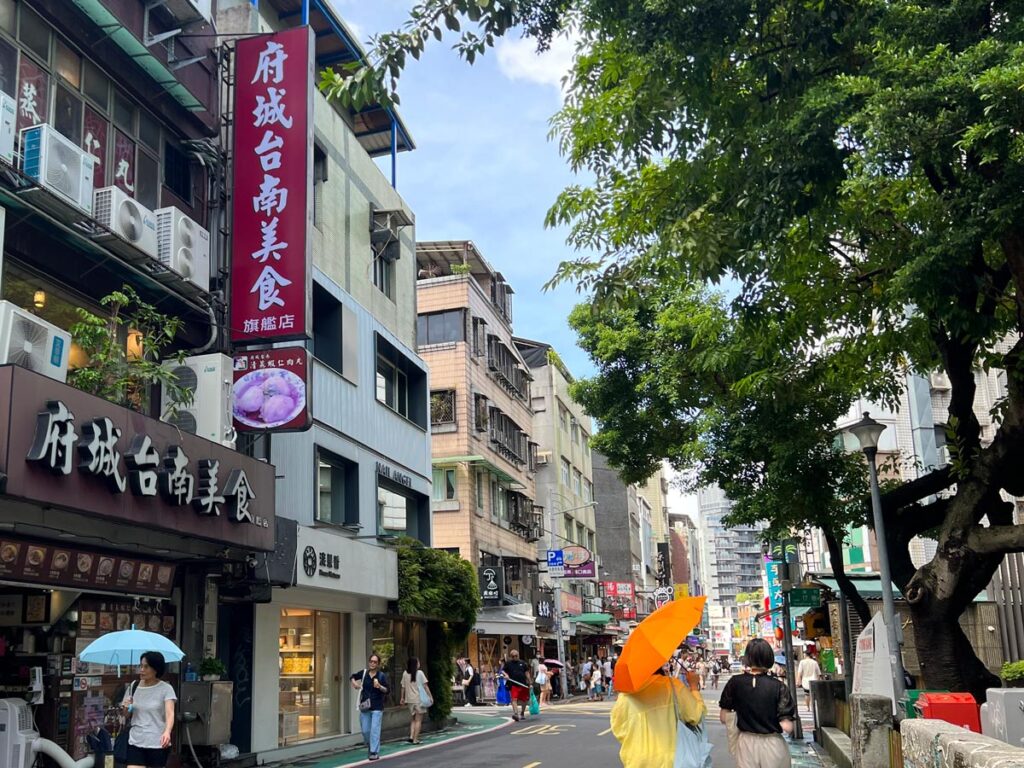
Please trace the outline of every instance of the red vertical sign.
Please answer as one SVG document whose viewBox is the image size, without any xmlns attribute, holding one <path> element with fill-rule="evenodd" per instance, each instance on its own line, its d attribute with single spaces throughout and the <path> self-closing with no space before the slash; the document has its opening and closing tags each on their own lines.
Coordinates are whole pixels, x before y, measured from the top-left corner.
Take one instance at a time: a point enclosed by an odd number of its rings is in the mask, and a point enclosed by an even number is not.
<svg viewBox="0 0 1024 768">
<path fill-rule="evenodd" d="M 309 337 L 311 330 L 311 248 L 309 233 L 312 222 L 313 85 L 314 79 L 313 33 L 309 27 L 296 27 L 283 32 L 240 40 L 236 48 L 235 77 L 233 238 L 231 272 L 231 342 L 240 345 Z"/>
</svg>

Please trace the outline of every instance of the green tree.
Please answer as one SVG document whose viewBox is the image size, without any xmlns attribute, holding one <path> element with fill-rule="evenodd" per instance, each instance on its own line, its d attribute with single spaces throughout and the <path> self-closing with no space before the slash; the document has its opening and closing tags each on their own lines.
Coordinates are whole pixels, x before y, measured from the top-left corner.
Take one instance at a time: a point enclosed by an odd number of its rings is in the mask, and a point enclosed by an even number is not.
<svg viewBox="0 0 1024 768">
<path fill-rule="evenodd" d="M 370 69 L 323 76 L 326 91 L 354 104 L 394 88 L 407 54 L 418 56 L 429 38 L 467 23 L 477 25 L 455 45 L 468 60 L 518 23 L 542 45 L 570 23 L 580 39 L 577 61 L 567 83 L 565 104 L 552 123 L 568 162 L 593 182 L 568 189 L 555 201 L 547 223 L 568 226 L 581 257 L 560 266 L 555 277 L 591 291 L 600 312 L 643 312 L 709 283 L 730 281 L 723 336 L 747 354 L 720 382 L 704 367 L 674 369 L 706 375 L 702 382 L 665 381 L 666 397 L 642 399 L 654 384 L 632 379 L 619 362 L 602 369 L 600 377 L 638 386 L 636 419 L 617 428 L 618 440 L 638 439 L 632 460 L 615 450 L 613 431 L 603 445 L 627 471 L 655 444 L 679 466 L 733 467 L 745 481 L 730 488 L 742 515 L 776 515 L 767 493 L 814 491 L 780 474 L 785 467 L 820 469 L 823 503 L 836 504 L 850 475 L 824 435 L 855 392 L 894 404 L 907 373 L 943 369 L 951 382 L 948 427 L 953 462 L 886 493 L 884 505 L 894 578 L 906 596 L 918 637 L 930 638 L 926 686 L 972 691 L 979 699 L 997 679 L 982 666 L 956 621 L 974 596 L 985 587 L 1006 552 L 1024 551 L 1024 532 L 999 494 L 1024 495 L 1024 369 L 1024 42 L 1023 0 L 459 0 L 424 0 L 399 33 L 377 37 Z M 976 369 L 991 366 L 1006 370 L 1007 396 L 998 404 L 996 430 L 984 440 L 974 409 Z M 906 547 L 913 534 L 933 531 L 939 547 L 933 560 L 917 570 Z M 621 414 L 607 401 L 593 412 L 613 430 Z M 760 446 L 768 459 L 750 469 L 742 462 Z M 917 503 L 945 489 L 946 495 L 930 505 Z"/>
<path fill-rule="evenodd" d="M 452 691 L 449 682 L 454 676 L 453 655 L 463 647 L 475 622 L 480 602 L 476 573 L 470 563 L 451 553 L 426 547 L 420 541 L 404 536 L 397 547 L 399 587 L 398 609 L 401 616 L 428 618 L 426 672 L 435 699 L 429 713 L 432 720 L 444 722 L 450 714 L 452 707 Z"/>
</svg>

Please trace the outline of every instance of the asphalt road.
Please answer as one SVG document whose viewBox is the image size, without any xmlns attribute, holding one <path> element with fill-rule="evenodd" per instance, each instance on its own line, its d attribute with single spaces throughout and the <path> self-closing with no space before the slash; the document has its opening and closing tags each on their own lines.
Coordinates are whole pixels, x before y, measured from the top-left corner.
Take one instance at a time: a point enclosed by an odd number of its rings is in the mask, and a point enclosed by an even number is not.
<svg viewBox="0 0 1024 768">
<path fill-rule="evenodd" d="M 622 765 L 618 759 L 618 744 L 611 732 L 609 722 L 610 702 L 577 702 L 547 707 L 540 715 L 518 722 L 510 721 L 508 708 L 494 708 L 494 725 L 502 724 L 498 729 L 459 740 L 441 743 L 434 747 L 388 757 L 380 763 L 390 768 L 436 767 L 453 768 L 549 768 L 615 768 Z M 714 745 L 713 768 L 732 768 L 735 764 L 726 751 L 725 729 L 718 721 L 717 698 L 720 691 L 705 691 L 705 698 L 709 706 L 709 737 Z M 475 709 L 473 714 L 485 714 L 481 709 Z"/>
</svg>

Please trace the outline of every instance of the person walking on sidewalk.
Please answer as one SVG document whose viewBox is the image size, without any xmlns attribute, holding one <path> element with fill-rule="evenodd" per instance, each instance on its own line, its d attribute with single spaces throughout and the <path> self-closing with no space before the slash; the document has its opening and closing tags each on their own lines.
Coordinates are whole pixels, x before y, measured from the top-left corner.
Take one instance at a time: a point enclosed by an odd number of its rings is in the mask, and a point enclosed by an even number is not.
<svg viewBox="0 0 1024 768">
<path fill-rule="evenodd" d="M 502 673 L 508 681 L 513 717 L 515 721 L 526 718 L 526 711 L 529 701 L 532 683 L 529 667 L 519 659 L 519 653 L 516 649 L 509 652 L 509 659 L 504 665 Z"/>
<path fill-rule="evenodd" d="M 540 686 L 539 704 L 542 706 L 550 704 L 552 689 L 551 674 L 547 666 L 542 663 L 538 663 L 535 679 L 535 683 Z"/>
<path fill-rule="evenodd" d="M 605 657 L 605 658 L 602 664 L 602 674 L 607 693 L 610 698 L 613 693 L 613 665 L 610 657 Z"/>
<path fill-rule="evenodd" d="M 373 652 L 368 659 L 367 668 L 350 676 L 350 682 L 353 689 L 359 691 L 358 704 L 362 736 L 368 748 L 368 759 L 372 761 L 379 759 L 381 725 L 385 701 L 389 688 L 389 684 L 386 674 L 380 670 L 381 657 Z"/>
<path fill-rule="evenodd" d="M 793 731 L 796 708 L 784 682 L 767 674 L 774 663 L 774 651 L 764 639 L 755 638 L 746 646 L 745 659 L 749 671 L 731 677 L 726 684 L 719 702 L 721 723 L 725 723 L 729 732 L 730 751 L 736 760 L 736 768 L 790 768 L 791 760 L 788 745 L 782 735 Z M 735 723 L 730 721 L 734 715 Z"/>
<path fill-rule="evenodd" d="M 480 682 L 479 674 L 474 668 L 468 656 L 464 661 L 463 678 L 464 692 L 466 700 L 466 706 L 478 706 L 478 701 L 477 693 Z"/>
<path fill-rule="evenodd" d="M 805 698 L 805 708 L 811 710 L 811 683 L 821 677 L 821 670 L 819 665 L 812 652 L 809 652 L 800 662 L 796 671 L 796 682 L 797 686 L 803 689 Z"/>
<path fill-rule="evenodd" d="M 414 744 L 420 744 L 419 736 L 421 731 L 423 718 L 430 706 L 427 702 L 432 700 L 426 676 L 420 667 L 418 658 L 414 656 L 409 658 L 406 669 L 403 673 L 401 680 L 401 697 L 400 704 L 407 705 L 410 715 L 410 729 L 408 742 Z"/>
</svg>

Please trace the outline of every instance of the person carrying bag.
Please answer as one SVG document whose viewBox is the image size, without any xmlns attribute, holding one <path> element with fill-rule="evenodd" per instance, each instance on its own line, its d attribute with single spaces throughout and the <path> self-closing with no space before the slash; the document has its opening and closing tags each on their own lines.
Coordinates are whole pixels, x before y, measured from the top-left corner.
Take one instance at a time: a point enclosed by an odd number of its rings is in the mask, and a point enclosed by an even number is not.
<svg viewBox="0 0 1024 768">
<path fill-rule="evenodd" d="M 128 758 L 129 736 L 131 725 L 131 713 L 127 712 L 123 717 L 124 721 L 122 726 L 115 739 L 112 751 L 115 763 L 126 766 Z M 131 699 L 138 684 L 137 680 L 132 682 L 129 686 L 126 698 Z"/>
</svg>

